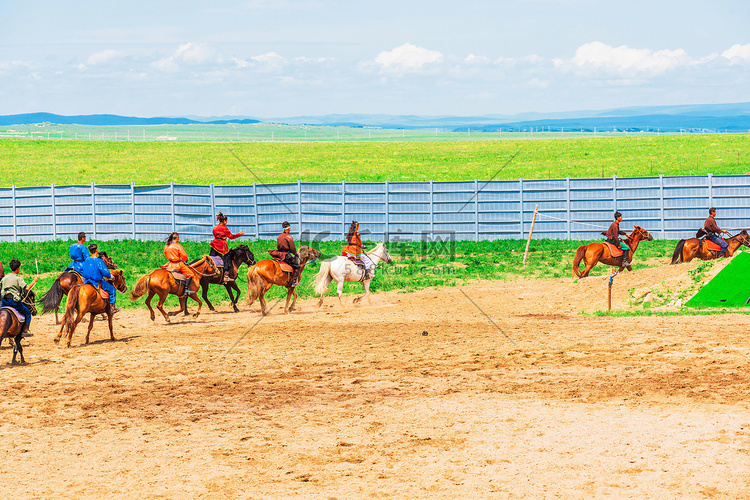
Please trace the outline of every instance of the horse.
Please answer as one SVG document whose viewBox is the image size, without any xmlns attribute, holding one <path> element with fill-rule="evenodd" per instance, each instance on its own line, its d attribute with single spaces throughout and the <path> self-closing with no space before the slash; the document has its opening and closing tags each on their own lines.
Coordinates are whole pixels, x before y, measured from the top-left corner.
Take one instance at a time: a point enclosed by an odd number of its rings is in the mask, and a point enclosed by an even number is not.
<svg viewBox="0 0 750 500">
<path fill-rule="evenodd" d="M 11 364 L 16 364 L 16 356 L 20 353 L 20 360 L 21 364 L 25 364 L 21 342 L 23 336 L 21 332 L 22 324 L 14 312 L 8 310 L 7 306 L 0 309 L 0 345 L 6 336 L 14 340 L 13 353 Z M 37 310 L 35 300 L 35 293 L 31 290 L 22 291 L 22 301 L 29 309 L 33 316 L 37 316 Z"/>
<path fill-rule="evenodd" d="M 267 315 L 265 295 L 273 284 L 283 286 L 287 288 L 286 302 L 284 311 L 287 315 L 293 310 L 296 303 L 297 295 L 295 288 L 291 286 L 291 272 L 284 271 L 276 260 L 269 259 L 264 259 L 249 268 L 247 275 L 248 289 L 248 305 L 252 305 L 256 299 L 259 299 L 263 316 Z M 300 260 L 300 276 L 303 271 L 305 266 L 317 259 L 320 255 L 320 251 L 307 246 L 301 246 L 298 253 Z M 291 307 L 289 303 L 292 296 L 293 296 Z"/>
<path fill-rule="evenodd" d="M 38 300 L 42 307 L 42 315 L 54 310 L 55 312 L 55 325 L 60 324 L 58 314 L 62 298 L 68 294 L 70 289 L 75 285 L 84 281 L 80 274 L 76 272 L 64 271 L 55 281 L 49 290 L 41 295 Z M 103 251 L 98 254 L 109 270 L 114 270 L 118 268 L 113 260 Z"/>
<path fill-rule="evenodd" d="M 245 263 L 249 266 L 255 265 L 256 261 L 254 255 L 246 245 L 240 245 L 230 251 L 223 257 L 225 268 L 224 273 L 232 280 L 227 282 L 223 281 L 223 275 L 209 276 L 202 276 L 200 280 L 200 284 L 202 291 L 202 297 L 211 311 L 215 310 L 208 298 L 208 292 L 209 284 L 223 284 L 230 298 L 231 303 L 235 312 L 239 312 L 237 305 L 241 292 L 235 281 L 238 276 L 238 270 L 241 264 Z M 233 289 L 236 293 L 236 296 L 233 295 Z M 186 308 L 185 314 L 188 313 Z"/>
<path fill-rule="evenodd" d="M 318 307 L 322 306 L 323 300 L 323 296 L 326 292 L 332 280 L 337 282 L 337 292 L 342 308 L 344 307 L 342 297 L 344 281 L 353 282 L 362 282 L 365 293 L 362 297 L 356 297 L 353 302 L 356 303 L 366 297 L 371 305 L 370 293 L 369 289 L 372 278 L 365 280 L 365 271 L 363 267 L 356 264 L 346 257 L 342 256 L 337 256 L 322 261 L 321 267 L 314 280 L 314 287 L 315 293 L 320 295 Z M 379 243 L 371 250 L 365 253 L 376 267 L 380 261 L 392 262 L 384 243 Z"/>
<path fill-rule="evenodd" d="M 708 249 L 706 244 L 702 242 L 699 238 L 692 238 L 688 239 L 681 239 L 677 244 L 671 260 L 671 264 L 676 264 L 682 262 L 689 262 L 696 257 L 704 261 L 717 259 L 720 255 L 718 251 L 713 251 Z M 731 257 L 738 248 L 742 245 L 750 247 L 750 237 L 744 228 L 740 233 L 727 239 L 728 246 L 727 248 L 726 257 Z"/>
<path fill-rule="evenodd" d="M 196 293 L 184 295 L 184 282 L 179 285 L 172 273 L 164 269 L 159 268 L 140 278 L 130 294 L 130 300 L 134 301 L 147 293 L 148 295 L 145 302 L 150 312 L 150 319 L 155 322 L 155 314 L 150 302 L 154 295 L 158 295 L 157 307 L 167 322 L 170 322 L 169 316 L 173 316 L 185 311 L 187 307 L 187 296 L 198 302 L 198 311 L 192 316 L 196 319 L 199 315 L 202 307 L 202 302 Z M 208 277 L 217 275 L 217 269 L 212 259 L 207 255 L 186 264 L 202 277 Z M 177 311 L 167 313 L 163 307 L 165 301 L 169 294 L 178 295 L 181 308 Z M 200 282 L 193 281 L 189 289 L 197 292 L 200 287 Z"/>
<path fill-rule="evenodd" d="M 116 340 L 113 334 L 113 319 L 114 311 L 108 299 L 103 298 L 99 292 L 93 285 L 80 283 L 73 286 L 68 293 L 68 299 L 60 330 L 54 341 L 57 345 L 65 330 L 67 334 L 67 347 L 71 347 L 72 336 L 77 326 L 82 320 L 86 313 L 91 313 L 85 343 L 88 344 L 96 315 L 106 313 L 108 322 L 111 341 Z M 119 292 L 124 293 L 128 290 L 121 270 L 115 270 L 111 272 L 113 285 Z"/>
<path fill-rule="evenodd" d="M 587 245 L 581 245 L 577 250 L 573 263 L 573 277 L 583 278 L 588 276 L 591 269 L 599 262 L 612 266 L 619 266 L 618 272 L 622 272 L 624 268 L 621 257 L 613 257 L 609 247 L 606 243 L 598 242 L 594 242 Z M 653 240 L 652 235 L 646 230 L 636 225 L 632 233 L 625 238 L 625 242 L 630 248 L 630 256 L 631 260 L 636 251 L 640 241 L 649 241 Z M 580 263 L 583 259 L 585 267 L 582 273 L 580 270 Z M 627 266 L 628 271 L 632 271 L 632 266 Z"/>
</svg>

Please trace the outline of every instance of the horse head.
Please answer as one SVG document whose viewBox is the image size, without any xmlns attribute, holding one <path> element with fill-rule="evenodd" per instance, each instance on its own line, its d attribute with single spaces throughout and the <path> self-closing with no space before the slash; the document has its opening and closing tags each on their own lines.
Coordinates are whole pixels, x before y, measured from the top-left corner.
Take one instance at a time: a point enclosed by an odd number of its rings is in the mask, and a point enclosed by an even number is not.
<svg viewBox="0 0 750 500">
<path fill-rule="evenodd" d="M 743 229 L 742 231 L 735 236 L 740 243 L 748 247 L 750 247 L 750 235 L 748 235 L 747 229 Z"/>
<path fill-rule="evenodd" d="M 256 260 L 252 252 L 247 245 L 243 245 L 236 246 L 235 250 L 236 254 L 240 257 L 240 263 L 245 263 L 249 266 L 256 264 Z"/>
<path fill-rule="evenodd" d="M 106 252 L 103 251 L 99 253 L 100 257 L 105 264 L 108 269 L 113 270 L 117 269 L 117 265 L 114 262 L 108 255 Z"/>
<path fill-rule="evenodd" d="M 646 241 L 652 241 L 653 237 L 648 231 L 643 228 L 639 226 L 635 225 L 634 230 L 631 236 L 634 238 L 637 236 L 640 236 L 639 240 Z"/>
<path fill-rule="evenodd" d="M 301 246 L 298 253 L 300 260 L 300 265 L 305 265 L 319 258 L 321 254 L 319 250 L 312 248 L 308 246 Z"/>
<path fill-rule="evenodd" d="M 27 306 L 27 307 L 33 316 L 37 316 L 37 310 L 36 306 L 35 293 L 31 290 L 27 290 L 22 293 L 22 303 Z"/>
<path fill-rule="evenodd" d="M 114 270 L 110 273 L 112 274 L 113 285 L 119 292 L 124 293 L 127 291 L 127 286 L 125 282 L 122 270 Z"/>
</svg>

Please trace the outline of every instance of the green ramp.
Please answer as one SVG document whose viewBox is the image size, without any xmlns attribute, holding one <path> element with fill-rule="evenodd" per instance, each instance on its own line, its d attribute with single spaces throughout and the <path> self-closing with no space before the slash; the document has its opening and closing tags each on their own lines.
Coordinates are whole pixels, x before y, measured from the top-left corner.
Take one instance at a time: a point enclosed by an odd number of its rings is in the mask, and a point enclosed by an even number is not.
<svg viewBox="0 0 750 500">
<path fill-rule="evenodd" d="M 735 308 L 750 307 L 747 302 L 750 295 L 750 253 L 742 252 L 735 255 L 729 263 L 694 296 L 685 304 L 686 307 L 697 308 L 720 308 L 724 307 Z"/>
</svg>

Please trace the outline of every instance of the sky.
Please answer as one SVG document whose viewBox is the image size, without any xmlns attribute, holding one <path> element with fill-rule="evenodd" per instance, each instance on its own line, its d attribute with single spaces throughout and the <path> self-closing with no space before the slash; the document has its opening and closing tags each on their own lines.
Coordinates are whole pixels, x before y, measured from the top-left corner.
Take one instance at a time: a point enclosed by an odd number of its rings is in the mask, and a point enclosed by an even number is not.
<svg viewBox="0 0 750 500">
<path fill-rule="evenodd" d="M 635 106 L 750 102 L 750 1 L 695 0 L 477 0 L 453 1 L 267 0 L 217 1 L 130 0 L 126 2 L 35 0 L 1 0 L 0 5 L 0 115 L 46 112 L 68 115 L 111 113 L 129 116 L 235 116 L 265 118 L 353 113 L 440 116 L 511 115 L 521 113 L 608 109 Z"/>
</svg>

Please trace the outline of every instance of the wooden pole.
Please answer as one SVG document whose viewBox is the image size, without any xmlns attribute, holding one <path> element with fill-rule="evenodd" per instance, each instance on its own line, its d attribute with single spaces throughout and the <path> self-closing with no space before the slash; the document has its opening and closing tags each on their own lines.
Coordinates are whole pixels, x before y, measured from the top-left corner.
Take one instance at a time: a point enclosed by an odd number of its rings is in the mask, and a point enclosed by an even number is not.
<svg viewBox="0 0 750 500">
<path fill-rule="evenodd" d="M 535 207 L 534 213 L 528 237 L 523 260 L 523 265 L 526 264 L 530 243 L 531 238 L 533 233 L 535 222 L 538 212 L 538 203 Z M 520 222 L 523 224 L 523 221 Z"/>
</svg>

